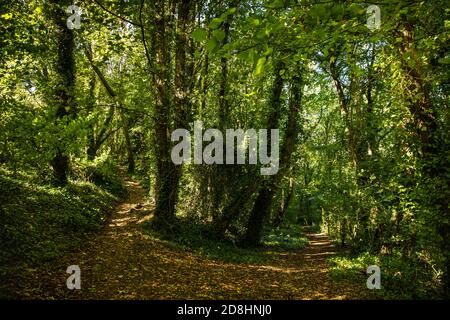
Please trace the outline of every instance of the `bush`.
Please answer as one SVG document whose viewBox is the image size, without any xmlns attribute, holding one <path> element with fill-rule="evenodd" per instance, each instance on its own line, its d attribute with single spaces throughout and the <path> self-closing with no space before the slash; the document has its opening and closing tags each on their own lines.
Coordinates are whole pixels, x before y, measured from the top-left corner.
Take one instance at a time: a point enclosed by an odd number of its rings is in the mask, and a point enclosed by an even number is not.
<svg viewBox="0 0 450 320">
<path fill-rule="evenodd" d="M 308 245 L 309 241 L 304 235 L 302 227 L 295 225 L 287 225 L 279 228 L 275 230 L 267 230 L 263 233 L 262 242 L 265 246 L 278 247 L 287 250 L 297 250 L 302 249 Z"/>
<path fill-rule="evenodd" d="M 379 265 L 381 272 L 381 289 L 377 293 L 388 299 L 421 299 L 435 297 L 439 297 L 439 292 L 435 290 L 438 286 L 437 281 L 437 276 L 433 275 L 433 271 L 428 268 L 426 264 L 420 262 L 420 260 L 408 260 L 398 252 L 391 253 L 393 254 L 376 256 L 366 252 L 356 256 L 343 256 L 331 258 L 330 261 L 332 265 L 331 275 L 335 280 L 346 279 L 351 279 L 365 285 L 367 277 L 366 270 L 369 265 Z"/>
<path fill-rule="evenodd" d="M 93 161 L 82 160 L 74 164 L 71 169 L 72 169 L 71 176 L 74 180 L 90 182 L 115 195 L 124 197 L 126 194 L 126 189 L 122 185 L 120 177 L 117 173 L 117 165 L 109 158 L 103 156 L 97 158 Z"/>
</svg>

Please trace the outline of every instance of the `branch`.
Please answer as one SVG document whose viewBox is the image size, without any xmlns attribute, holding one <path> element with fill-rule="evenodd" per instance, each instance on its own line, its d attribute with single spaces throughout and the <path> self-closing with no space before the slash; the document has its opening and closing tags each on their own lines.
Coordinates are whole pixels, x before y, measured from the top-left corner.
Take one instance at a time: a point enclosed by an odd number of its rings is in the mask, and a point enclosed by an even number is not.
<svg viewBox="0 0 450 320">
<path fill-rule="evenodd" d="M 141 25 L 137 23 L 127 19 L 115 13 L 108 9 L 97 0 L 93 0 L 96 4 L 100 6 L 103 10 L 116 17 L 126 22 L 136 26 L 141 27 Z"/>
<path fill-rule="evenodd" d="M 100 70 L 93 62 L 92 52 L 90 46 L 89 46 L 85 44 L 84 48 L 85 54 L 90 64 L 97 75 L 110 96 L 114 99 L 117 95 L 116 94 L 109 84 L 104 76 Z"/>
<path fill-rule="evenodd" d="M 99 146 L 101 146 L 112 134 L 116 132 L 122 128 L 122 126 L 120 126 L 108 132 L 104 138 L 99 141 Z"/>
<path fill-rule="evenodd" d="M 156 74 L 152 69 L 152 64 L 150 56 L 147 45 L 146 39 L 144 26 L 142 20 L 142 11 L 144 3 L 144 0 L 142 0 L 140 5 L 139 12 L 139 18 L 140 24 L 141 36 L 145 52 L 145 56 L 146 56 L 149 67 L 149 71 L 153 74 L 155 75 Z"/>
<path fill-rule="evenodd" d="M 110 108 L 107 118 L 106 118 L 101 130 L 98 136 L 99 141 L 96 142 L 96 144 L 101 145 L 106 139 L 108 135 L 104 138 L 105 132 L 106 134 L 107 129 L 113 118 L 114 114 L 114 109 L 115 111 L 114 105 L 111 105 Z"/>
</svg>

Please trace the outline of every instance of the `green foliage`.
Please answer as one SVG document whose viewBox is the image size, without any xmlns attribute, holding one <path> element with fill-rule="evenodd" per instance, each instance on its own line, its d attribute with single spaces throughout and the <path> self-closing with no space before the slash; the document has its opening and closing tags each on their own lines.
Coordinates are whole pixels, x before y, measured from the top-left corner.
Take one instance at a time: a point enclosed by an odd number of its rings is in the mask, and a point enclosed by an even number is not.
<svg viewBox="0 0 450 320">
<path fill-rule="evenodd" d="M 389 299 L 416 299 L 435 298 L 439 297 L 442 293 L 435 289 L 439 287 L 438 282 L 439 274 L 429 266 L 417 259 L 406 260 L 399 250 L 395 250 L 392 254 L 374 255 L 366 252 L 356 256 L 349 255 L 331 258 L 332 270 L 331 275 L 334 280 L 347 279 L 353 280 L 356 283 L 360 283 L 365 285 L 368 274 L 366 274 L 367 267 L 371 265 L 376 265 L 380 267 L 381 273 L 381 290 L 376 293 L 380 296 Z"/>
<path fill-rule="evenodd" d="M 56 188 L 49 185 L 37 183 L 35 175 L 22 172 L 13 173 L 1 168 L 0 175 L 0 200 L 1 205 L 0 226 L 0 235 L 3 246 L 0 252 L 1 265 L 6 266 L 21 261 L 32 263 L 53 259 L 80 244 L 85 238 L 86 233 L 98 230 L 103 224 L 117 201 L 123 194 L 123 190 L 120 186 L 106 183 L 106 187 L 118 193 L 110 192 L 91 182 L 81 179 L 73 180 L 64 188 Z M 104 185 L 108 178 L 99 173 L 105 169 L 97 168 L 98 177 L 102 177 L 100 184 Z M 95 169 L 92 165 L 89 169 Z"/>
<path fill-rule="evenodd" d="M 300 250 L 307 246 L 309 242 L 307 238 L 304 236 L 303 229 L 298 225 L 293 224 L 289 224 L 281 227 L 274 230 L 269 229 L 264 232 L 261 241 L 263 245 L 277 248 L 281 248 L 287 250 Z"/>
<path fill-rule="evenodd" d="M 117 164 L 112 159 L 105 156 L 96 158 L 94 161 L 82 160 L 78 161 L 72 168 L 72 174 L 73 179 L 91 182 L 106 191 L 114 195 L 121 197 L 126 197 L 126 190 L 123 186 L 120 177 L 117 173 Z"/>
<path fill-rule="evenodd" d="M 208 34 L 206 30 L 199 28 L 201 29 L 197 29 L 192 32 L 192 37 L 197 41 L 202 42 L 200 41 L 205 41 L 207 38 Z"/>
<path fill-rule="evenodd" d="M 450 288 L 450 218 L 449 214 L 450 149 L 448 94 L 448 6 L 446 1 L 383 1 L 381 29 L 370 31 L 366 25 L 368 3 L 336 1 L 201 1 L 188 8 L 174 1 L 145 1 L 136 6 L 125 2 L 83 2 L 82 29 L 73 31 L 73 42 L 67 31 L 57 26 L 67 16 L 46 0 L 24 1 L 3 0 L 0 15 L 0 164 L 2 168 L 0 176 L 0 240 L 5 244 L 1 262 L 21 259 L 36 261 L 53 258 L 80 242 L 75 234 L 98 230 L 115 200 L 124 195 L 116 166 L 129 164 L 155 202 L 169 199 L 160 211 L 184 217 L 162 228 L 154 226 L 148 229 L 178 248 L 191 248 L 211 258 L 237 262 L 264 260 L 263 252 L 240 249 L 221 238 L 236 242 L 253 226 L 249 217 L 256 202 L 260 190 L 268 185 L 264 220 L 263 244 L 282 249 L 301 249 L 307 242 L 295 225 L 300 223 L 327 233 L 335 243 L 348 249 L 355 256 L 337 264 L 337 274 L 359 275 L 367 263 L 380 263 L 385 271 L 383 295 L 398 297 L 433 297 Z M 280 159 L 290 158 L 276 177 L 261 177 L 257 165 L 220 166 L 184 165 L 176 168 L 170 164 L 170 132 L 181 126 L 187 128 L 194 120 L 202 120 L 207 128 L 267 128 L 268 124 L 280 129 L 281 145 L 289 138 L 289 128 L 299 128 L 290 154 L 280 154 Z M 49 186 L 55 179 L 54 158 L 68 159 L 69 184 L 62 189 Z M 286 211 L 283 202 L 287 180 L 295 182 L 294 193 Z M 271 231 L 271 224 L 281 216 L 284 227 Z M 210 230 L 218 224 L 222 228 L 220 238 Z M 123 22 L 124 17 L 142 28 Z M 59 55 L 74 56 L 74 62 Z"/>
</svg>

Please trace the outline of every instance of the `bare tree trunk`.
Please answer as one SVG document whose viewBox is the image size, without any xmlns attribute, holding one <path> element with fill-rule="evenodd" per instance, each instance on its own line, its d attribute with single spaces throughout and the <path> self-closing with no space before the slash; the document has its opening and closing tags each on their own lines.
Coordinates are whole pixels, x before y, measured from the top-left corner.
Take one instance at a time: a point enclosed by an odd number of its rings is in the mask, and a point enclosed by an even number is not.
<svg viewBox="0 0 450 320">
<path fill-rule="evenodd" d="M 126 142 L 128 161 L 128 172 L 131 173 L 134 171 L 134 156 L 128 130 L 128 123 L 123 113 L 123 106 L 120 98 L 116 92 L 111 86 L 99 68 L 99 67 L 94 64 L 92 54 L 90 47 L 85 47 L 85 54 L 92 68 L 110 97 L 117 103 L 120 110 L 120 114 L 122 119 L 122 126 Z M 95 136 L 92 128 L 91 127 L 90 139 L 90 143 L 87 151 L 88 159 L 91 160 L 95 159 L 97 153 L 101 146 L 114 131 L 111 129 L 108 133 L 108 129 L 113 119 L 115 112 L 115 105 L 110 106 L 108 114 L 99 133 Z M 95 77 L 91 83 L 91 95 L 93 101 L 93 91 L 95 87 Z"/>
</svg>

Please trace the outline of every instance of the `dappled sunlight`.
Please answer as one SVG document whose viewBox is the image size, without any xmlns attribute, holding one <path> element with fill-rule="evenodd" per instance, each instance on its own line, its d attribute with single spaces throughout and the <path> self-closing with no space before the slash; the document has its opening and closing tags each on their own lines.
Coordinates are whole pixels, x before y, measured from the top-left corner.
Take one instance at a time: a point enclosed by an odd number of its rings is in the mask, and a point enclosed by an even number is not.
<svg viewBox="0 0 450 320">
<path fill-rule="evenodd" d="M 138 224 L 142 224 L 143 223 L 151 220 L 154 216 L 153 214 L 148 214 L 150 215 L 147 215 L 137 221 Z"/>
<path fill-rule="evenodd" d="M 126 218 L 115 219 L 111 221 L 113 222 L 109 224 L 109 226 L 114 227 L 120 227 L 125 226 L 130 222 L 136 220 L 132 217 L 124 217 Z"/>
<path fill-rule="evenodd" d="M 305 258 L 311 258 L 322 257 L 326 257 L 336 255 L 336 252 L 321 252 L 319 253 L 305 254 Z"/>
<path fill-rule="evenodd" d="M 257 270 L 255 271 L 272 271 L 277 272 L 288 273 L 302 272 L 303 270 L 291 268 L 283 268 L 274 266 L 266 265 L 250 265 L 247 267 L 252 268 Z"/>
<path fill-rule="evenodd" d="M 310 243 L 311 246 L 333 246 L 330 242 L 326 241 L 328 242 L 312 241 Z"/>
<path fill-rule="evenodd" d="M 208 259 L 200 253 L 179 247 L 175 244 L 148 234 L 142 228 L 142 224 L 153 218 L 153 206 L 144 199 L 145 192 L 138 183 L 126 181 L 129 194 L 128 200 L 117 206 L 104 231 L 73 258 L 67 257 L 72 261 L 80 261 L 84 276 L 84 282 L 89 284 L 85 290 L 76 294 L 78 298 L 125 299 L 183 299 L 187 298 L 204 299 L 349 299 L 349 295 L 332 293 L 343 289 L 339 287 L 330 287 L 329 268 L 326 258 L 336 254 L 335 248 L 324 234 L 308 234 L 309 245 L 304 248 L 287 250 L 276 247 L 264 247 L 258 252 L 269 259 L 258 262 L 245 262 L 237 263 L 225 262 L 219 259 Z M 56 283 L 53 279 L 48 283 Z"/>
</svg>

